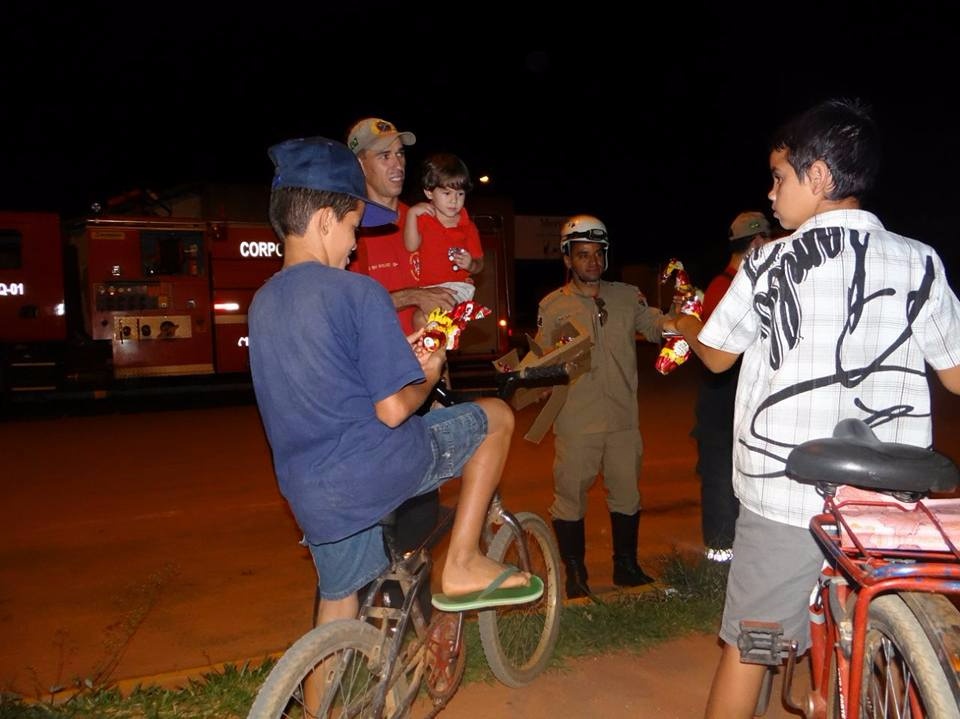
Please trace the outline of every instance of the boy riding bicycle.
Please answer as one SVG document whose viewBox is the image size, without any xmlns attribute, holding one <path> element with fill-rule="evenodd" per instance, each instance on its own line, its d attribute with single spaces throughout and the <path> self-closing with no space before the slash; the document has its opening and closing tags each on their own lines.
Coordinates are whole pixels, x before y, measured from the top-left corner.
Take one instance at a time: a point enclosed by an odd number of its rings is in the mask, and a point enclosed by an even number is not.
<svg viewBox="0 0 960 719">
<path fill-rule="evenodd" d="M 783 465 L 791 449 L 809 439 L 830 436 L 839 419 L 858 418 L 867 422 L 882 441 L 931 446 L 930 400 L 924 364 L 934 367 L 946 389 L 960 394 L 960 303 L 947 283 L 942 262 L 931 246 L 888 232 L 874 215 L 860 209 L 862 198 L 872 189 L 879 165 L 879 137 L 868 110 L 856 101 L 832 100 L 813 107 L 783 126 L 775 135 L 769 158 L 773 184 L 768 196 L 782 226 L 795 232 L 748 255 L 729 290 L 704 327 L 696 317 L 682 315 L 664 327 L 681 332 L 707 367 L 716 373 L 729 367 L 743 354 L 735 408 L 734 487 L 743 508 L 737 523 L 720 636 L 724 645 L 706 709 L 707 718 L 752 717 L 766 667 L 741 662 L 737 642 L 741 619 L 782 623 L 785 637 L 797 638 L 800 654 L 809 647 L 807 603 L 824 558 L 808 528 L 811 517 L 822 510 L 823 501 L 814 488 L 786 478 Z"/>
<path fill-rule="evenodd" d="M 451 477 L 464 477 L 442 578 L 443 594 L 433 598 L 438 608 L 455 610 L 534 600 L 544 590 L 540 580 L 490 560 L 479 551 L 479 538 L 488 505 L 501 477 L 513 430 L 513 411 L 499 399 L 483 399 L 415 416 L 440 376 L 446 355 L 442 349 L 429 353 L 420 343 L 421 332 L 404 337 L 387 291 L 367 276 L 344 271 L 359 227 L 393 222 L 396 213 L 368 200 L 362 170 L 355 156 L 342 143 L 319 137 L 288 140 L 269 149 L 275 168 L 270 201 L 270 222 L 284 244 L 284 267 L 257 291 L 249 312 L 251 369 L 257 402 L 271 449 L 279 486 L 301 528 L 317 569 L 321 600 L 317 623 L 354 617 L 358 610 L 357 592 L 387 566 L 379 521 L 408 498 L 432 490 Z"/>
</svg>

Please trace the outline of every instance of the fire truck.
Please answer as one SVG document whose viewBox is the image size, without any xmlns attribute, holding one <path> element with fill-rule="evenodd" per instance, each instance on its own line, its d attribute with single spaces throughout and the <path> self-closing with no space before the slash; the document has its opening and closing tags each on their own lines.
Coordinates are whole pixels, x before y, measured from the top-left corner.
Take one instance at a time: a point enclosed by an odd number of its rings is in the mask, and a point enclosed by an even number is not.
<svg viewBox="0 0 960 719">
<path fill-rule="evenodd" d="M 268 223 L 169 216 L 97 215 L 64 225 L 54 213 L 0 212 L 0 387 L 6 400 L 66 393 L 95 396 L 140 389 L 249 382 L 247 311 L 257 289 L 282 266 L 282 247 Z M 490 317 L 475 321 L 462 335 L 461 348 L 450 355 L 452 364 L 485 363 L 508 350 L 511 264 L 508 251 L 512 221 L 499 212 L 474 214 L 485 250 L 485 270 L 477 276 L 476 300 L 494 310 Z"/>
</svg>

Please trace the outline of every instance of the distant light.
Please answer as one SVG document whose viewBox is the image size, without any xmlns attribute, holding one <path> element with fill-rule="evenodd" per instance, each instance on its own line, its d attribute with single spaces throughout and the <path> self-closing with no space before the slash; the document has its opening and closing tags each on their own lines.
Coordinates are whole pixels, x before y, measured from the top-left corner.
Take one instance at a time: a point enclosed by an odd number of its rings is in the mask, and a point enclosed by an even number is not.
<svg viewBox="0 0 960 719">
<path fill-rule="evenodd" d="M 220 303 L 214 303 L 214 309 L 220 311 L 236 311 L 240 309 L 239 303 L 235 302 L 224 302 Z"/>
<path fill-rule="evenodd" d="M 507 325 L 507 320 L 505 319 L 500 319 L 498 322 L 499 326 L 502 327 L 506 327 Z"/>
<path fill-rule="evenodd" d="M 490 181 L 490 177 L 487 175 L 483 175 L 478 178 L 478 181 L 482 184 L 488 184 Z"/>
<path fill-rule="evenodd" d="M 58 303 L 54 309 L 54 314 L 57 316 L 65 316 L 65 303 Z"/>
</svg>

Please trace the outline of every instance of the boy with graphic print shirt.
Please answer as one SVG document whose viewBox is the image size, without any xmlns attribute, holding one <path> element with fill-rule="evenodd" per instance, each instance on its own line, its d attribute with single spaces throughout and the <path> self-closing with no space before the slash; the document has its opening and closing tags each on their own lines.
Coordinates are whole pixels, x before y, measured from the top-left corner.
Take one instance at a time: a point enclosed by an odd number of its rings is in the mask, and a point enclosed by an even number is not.
<svg viewBox="0 0 960 719">
<path fill-rule="evenodd" d="M 947 282 L 942 261 L 929 245 L 887 231 L 874 215 L 859 208 L 861 199 L 873 186 L 879 164 L 879 136 L 867 109 L 857 101 L 831 100 L 811 108 L 783 126 L 774 137 L 769 160 L 774 183 L 768 195 L 776 218 L 794 234 L 754 251 L 744 262 L 732 285 L 704 327 L 696 317 L 682 315 L 665 328 L 680 331 L 709 370 L 721 372 L 743 355 L 734 419 L 734 488 L 741 503 L 720 636 L 724 645 L 706 709 L 706 719 L 752 717 L 766 667 L 741 662 L 736 642 L 741 619 L 781 622 L 785 637 L 798 639 L 800 653 L 809 648 L 807 605 L 824 557 L 808 529 L 811 517 L 821 511 L 822 500 L 813 487 L 786 478 L 783 465 L 791 449 L 809 439 L 830 436 L 839 419 L 860 418 L 872 427 L 880 440 L 931 447 L 930 398 L 924 364 L 931 365 L 948 391 L 960 394 L 960 304 Z"/>
</svg>

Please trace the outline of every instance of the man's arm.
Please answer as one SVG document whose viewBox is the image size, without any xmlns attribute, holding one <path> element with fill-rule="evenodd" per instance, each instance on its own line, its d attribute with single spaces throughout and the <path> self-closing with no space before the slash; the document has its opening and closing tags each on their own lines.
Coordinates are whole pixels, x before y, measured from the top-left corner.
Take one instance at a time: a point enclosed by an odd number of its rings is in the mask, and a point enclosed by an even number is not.
<svg viewBox="0 0 960 719">
<path fill-rule="evenodd" d="M 703 323 L 693 315 L 681 314 L 674 318 L 665 318 L 663 324 L 663 330 L 677 332 L 681 334 L 704 365 L 714 373 L 720 373 L 732 367 L 740 355 L 728 352 L 707 346 L 699 341 L 698 336 L 703 327 Z"/>
<path fill-rule="evenodd" d="M 396 309 L 412 306 L 416 306 L 427 314 L 439 306 L 445 312 L 450 310 L 454 305 L 455 295 L 449 288 L 435 286 L 420 288 L 414 287 L 395 290 L 390 295 Z"/>
<path fill-rule="evenodd" d="M 638 294 L 638 300 L 635 312 L 635 331 L 643 335 L 644 339 L 652 343 L 660 343 L 664 323 L 666 318 L 660 309 L 651 307 L 647 304 L 645 299 L 642 294 Z"/>
</svg>

